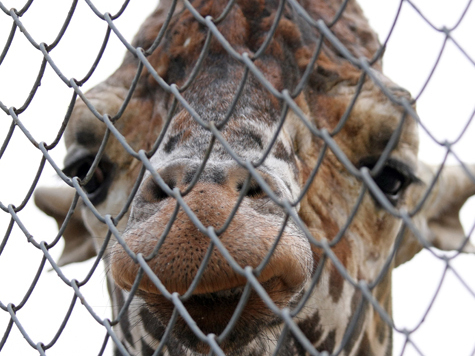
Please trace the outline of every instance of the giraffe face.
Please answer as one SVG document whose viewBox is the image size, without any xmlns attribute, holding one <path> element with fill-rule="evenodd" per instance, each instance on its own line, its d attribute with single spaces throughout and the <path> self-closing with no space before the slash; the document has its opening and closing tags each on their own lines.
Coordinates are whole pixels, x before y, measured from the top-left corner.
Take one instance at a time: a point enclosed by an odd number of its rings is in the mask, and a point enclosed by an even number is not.
<svg viewBox="0 0 475 356">
<path fill-rule="evenodd" d="M 261 268 L 257 278 L 277 308 L 294 308 L 308 292 L 313 294 L 300 317 L 314 319 L 317 314 L 323 323 L 347 325 L 351 312 L 351 301 L 357 293 L 335 268 L 331 261 L 321 261 L 325 251 L 310 240 L 298 223 L 304 223 L 316 242 L 332 241 L 343 227 L 358 199 L 364 184 L 348 171 L 329 149 L 303 200 L 298 200 L 323 147 L 322 141 L 313 135 L 292 112 L 287 115 L 283 128 L 278 132 L 280 106 L 274 104 L 270 95 L 257 81 L 250 80 L 229 120 L 219 132 L 232 150 L 234 157 L 216 139 L 206 164 L 202 165 L 213 135 L 194 120 L 186 109 L 178 107 L 158 149 L 149 159 L 153 169 L 170 189 L 185 192 L 182 199 L 190 210 L 186 212 L 157 182 L 150 171 L 146 171 L 131 206 L 128 221 L 119 226 L 124 241 L 134 254 L 152 257 L 148 264 L 168 292 L 182 295 L 188 292 L 208 252 L 210 257 L 197 284 L 183 305 L 204 334 L 221 334 L 229 322 L 242 296 L 247 278 L 235 270 L 216 246 L 210 251 L 211 238 L 199 228 L 213 228 L 221 244 L 240 268 Z M 401 222 L 389 214 L 368 192 L 343 239 L 332 249 L 352 280 L 374 280 L 381 271 L 389 255 Z M 400 123 L 403 110 L 390 102 L 371 81 L 367 81 L 349 119 L 334 139 L 346 157 L 358 168 L 374 166 Z M 130 175 L 140 167 L 123 150 L 118 141 L 110 140 L 100 168 L 104 183 L 90 189 L 89 196 L 101 213 L 119 212 L 134 182 Z M 376 182 L 392 205 L 399 207 L 404 206 L 406 192 L 412 181 L 416 163 L 417 129 L 411 120 L 405 120 L 397 143 Z M 252 291 L 240 317 L 229 335 L 220 345 L 226 353 L 237 349 L 245 355 L 262 343 L 270 331 L 282 326 L 281 318 L 273 313 L 257 293 Z M 202 74 L 183 96 L 205 122 L 219 122 L 224 118 L 243 71 L 233 66 L 228 77 Z M 345 84 L 314 96 L 309 103 L 302 95 L 296 100 L 318 127 L 332 131 L 353 96 L 355 90 Z M 77 168 L 77 152 L 88 152 L 86 157 L 94 157 L 102 140 L 104 124 L 96 124 L 97 139 L 86 134 L 97 121 L 79 102 L 68 135 L 69 152 L 66 171 Z M 148 277 L 143 276 L 135 298 L 145 305 L 148 318 L 165 328 L 172 317 L 174 306 Z M 115 284 L 123 290 L 131 290 L 140 268 L 118 242 L 111 242 L 106 259 Z M 172 332 L 172 338 L 189 351 L 207 353 L 209 347 L 200 340 L 180 316 Z M 264 188 L 235 158 L 243 162 L 260 162 L 275 136 L 275 142 L 263 162 L 255 171 L 277 200 L 295 203 L 291 210 L 301 221 L 286 217 L 287 211 L 270 198 Z M 139 142 L 144 132 L 135 128 L 138 119 L 133 110 L 125 114 L 121 129 L 130 142 Z M 106 236 L 108 228 L 94 218 L 89 209 L 83 208 L 83 215 L 93 236 Z M 322 273 L 322 285 L 313 290 L 309 287 L 313 276 L 321 263 L 326 263 Z M 260 267 L 277 239 L 278 243 L 265 267 Z M 227 223 L 241 195 L 242 201 L 226 229 L 220 232 Z M 341 327 L 335 330 L 339 336 L 345 329 Z M 160 340 L 160 333 L 156 332 L 155 341 Z M 337 314 L 326 311 L 340 309 Z"/>
<path fill-rule="evenodd" d="M 277 237 L 279 242 L 268 262 L 256 277 L 277 306 L 286 307 L 296 303 L 314 268 L 311 247 L 305 235 L 293 220 L 286 218 L 286 211 L 272 200 L 255 177 L 235 160 L 220 142 L 215 142 L 206 164 L 202 167 L 204 158 L 212 139 L 212 134 L 196 123 L 187 110 L 182 109 L 173 117 L 162 144 L 150 160 L 153 167 L 169 188 L 185 192 L 193 187 L 183 198 L 193 215 L 206 229 L 213 228 L 220 242 L 240 268 L 258 268 L 270 252 Z M 260 162 L 268 147 L 272 147 L 262 164 L 254 170 L 277 200 L 296 202 L 300 191 L 300 175 L 290 136 L 285 131 L 277 132 L 279 114 L 278 107 L 273 107 L 268 94 L 253 81 L 245 89 L 230 119 L 219 132 L 241 162 Z M 247 279 L 236 271 L 219 250 L 215 246 L 191 297 L 183 303 L 203 333 L 220 335 L 229 322 L 242 295 Z M 210 248 L 210 238 L 194 224 L 192 219 L 184 209 L 180 208 L 155 257 L 150 260 L 149 265 L 168 291 L 182 295 L 188 291 Z M 177 203 L 156 182 L 151 173 L 147 171 L 132 205 L 129 220 L 122 237 L 134 252 L 150 256 L 174 215 Z M 207 73 L 196 81 L 212 81 L 214 85 L 191 87 L 184 97 L 205 122 L 222 120 L 239 80 L 217 77 L 209 78 Z M 254 335 L 278 320 L 256 293 L 252 292 L 241 316 L 223 347 L 227 350 L 243 348 L 254 339 Z M 147 277 L 142 280 L 138 294 L 149 307 L 150 311 L 161 324 L 167 325 L 174 307 Z M 139 268 L 117 243 L 111 250 L 111 271 L 116 283 L 123 289 L 131 289 Z M 199 342 L 184 320 L 179 319 L 173 333 L 186 347 L 205 352 L 206 347 Z M 227 224 L 241 195 L 242 201 L 229 224 Z M 228 71 L 238 78 L 243 71 L 233 68 Z M 195 100 L 195 90 L 208 101 Z M 297 216 L 299 208 L 295 206 L 291 211 Z M 251 99 L 260 104 L 249 107 Z M 275 134 L 276 140 L 274 146 L 270 146 Z M 249 327 L 256 331 L 249 333 Z"/>
<path fill-rule="evenodd" d="M 201 69 L 182 95 L 185 104 L 174 102 L 174 97 L 145 70 L 124 113 L 113 124 L 129 147 L 112 135 L 105 143 L 106 125 L 98 120 L 82 101 L 77 102 L 64 138 L 68 149 L 65 174 L 84 178 L 103 144 L 103 156 L 89 183 L 84 186 L 85 194 L 101 215 L 125 215 L 118 223 L 116 236 L 107 245 L 104 257 L 116 316 L 133 288 L 137 288 L 124 320 L 115 329 L 128 351 L 145 354 L 159 343 L 174 313 L 177 296 L 187 295 L 180 301 L 203 335 L 220 335 L 226 328 L 246 290 L 250 272 L 269 298 L 265 300 L 252 286 L 233 328 L 218 345 L 229 355 L 272 355 L 284 323 L 281 315 L 270 308 L 297 310 L 294 321 L 316 350 L 332 352 L 339 346 L 362 295 L 356 284 L 382 281 L 372 290 L 377 301 L 387 313 L 391 314 L 391 274 L 395 244 L 402 221 L 392 213 L 415 206 L 425 187 L 418 176 L 422 166 L 417 160 L 418 138 L 416 125 L 401 101 L 411 101 L 408 93 L 380 74 L 380 62 L 376 62 L 368 77 L 360 84 L 361 71 L 344 60 L 326 43 L 303 90 L 292 99 L 300 110 L 287 109 L 284 100 L 276 98 L 255 75 L 245 73 L 245 67 L 229 55 L 216 39 L 212 39 Z M 316 29 L 309 29 L 288 6 L 265 55 L 253 62 L 268 83 L 280 92 L 294 92 L 308 66 L 319 35 Z M 148 59 L 157 73 L 168 83 L 183 86 L 191 75 L 206 37 L 204 28 L 179 4 L 162 44 Z M 218 28 L 238 52 L 256 53 L 278 4 L 240 1 Z M 391 330 L 370 306 L 360 316 L 354 333 L 342 346 L 344 354 L 390 354 Z M 129 54 L 117 72 L 86 95 L 89 101 L 101 115 L 118 113 L 137 69 L 137 60 Z M 373 56 L 378 47 L 377 40 L 356 4 L 349 2 L 349 11 L 333 31 L 354 55 Z M 81 249 L 68 248 L 64 263 L 89 258 L 110 236 L 108 225 L 97 219 L 89 207 L 83 203 L 74 221 L 84 225 L 82 233 L 94 238 L 85 239 Z M 167 355 L 203 355 L 210 351 L 182 315 L 177 316 L 165 349 Z M 169 4 L 163 0 L 138 33 L 134 46 L 149 47 L 163 23 Z M 37 194 L 37 203 L 50 215 L 59 216 L 51 201 L 65 197 L 49 192 Z M 304 346 L 289 333 L 282 345 L 281 355 L 304 354 Z M 315 0 L 306 10 L 315 17 L 334 14 L 336 5 Z M 194 4 L 202 14 L 217 17 L 222 6 L 210 0 Z M 400 260 L 410 259 L 420 247 L 402 243 L 405 254 Z M 143 256 L 154 277 L 142 273 L 135 256 Z M 416 222 L 422 229 L 439 210 L 433 209 Z M 64 232 L 67 246 L 69 236 L 79 231 Z M 240 91 L 242 77 L 247 75 L 246 84 Z M 361 25 L 354 29 L 355 17 Z M 142 160 L 149 166 L 142 170 Z"/>
</svg>

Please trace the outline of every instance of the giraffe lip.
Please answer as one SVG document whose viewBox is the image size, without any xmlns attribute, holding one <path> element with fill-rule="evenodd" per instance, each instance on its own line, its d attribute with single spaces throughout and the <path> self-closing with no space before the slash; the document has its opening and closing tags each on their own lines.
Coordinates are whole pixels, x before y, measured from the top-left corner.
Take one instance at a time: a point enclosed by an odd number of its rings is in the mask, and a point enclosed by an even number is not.
<svg viewBox="0 0 475 356">
<path fill-rule="evenodd" d="M 224 290 L 216 291 L 217 292 L 208 293 L 194 294 L 195 297 L 209 299 L 210 299 L 233 298 L 241 296 L 244 290 L 244 286 L 240 286 L 242 287 L 237 287 Z"/>
<path fill-rule="evenodd" d="M 220 335 L 228 325 L 244 295 L 245 285 L 206 293 L 199 293 L 193 294 L 184 300 L 182 302 L 188 314 L 204 334 L 211 334 Z M 279 317 L 271 311 L 267 305 L 255 290 L 251 288 L 248 298 L 242 306 L 239 317 L 233 329 L 220 346 L 227 352 L 243 347 L 259 334 L 259 330 L 266 326 L 278 322 Z M 148 305 L 149 309 L 162 325 L 168 325 L 174 309 L 174 304 L 161 294 L 145 293 L 139 291 L 140 295 Z M 196 335 L 183 318 L 179 315 L 172 332 L 175 338 L 179 340 L 187 347 L 198 352 L 209 354 L 208 346 L 198 339 Z M 295 291 L 286 289 L 281 277 L 274 277 L 261 284 L 275 304 L 281 308 L 288 306 L 291 299 L 295 295 Z"/>
<path fill-rule="evenodd" d="M 194 297 L 197 299 L 222 299 L 220 300 L 240 298 L 244 291 L 246 285 L 237 286 L 220 290 L 217 290 L 209 292 L 203 292 L 193 293 L 190 299 Z M 274 289 L 277 284 L 280 277 L 276 276 L 264 281 L 260 281 L 261 286 L 267 291 Z M 250 292 L 255 293 L 254 289 L 252 287 Z"/>
<path fill-rule="evenodd" d="M 232 288 L 205 293 L 194 294 L 187 299 L 183 301 L 184 306 L 199 325 L 208 332 L 212 332 L 218 335 L 225 327 L 231 318 L 240 302 L 244 302 L 242 306 L 242 317 L 246 318 L 250 311 L 255 315 L 256 311 L 266 319 L 273 314 L 255 290 L 252 287 L 248 296 L 244 295 L 245 285 Z M 264 289 L 272 296 L 272 291 L 279 290 L 280 283 L 278 276 L 261 284 Z M 240 300 L 246 296 L 245 302 Z M 215 316 L 210 318 L 211 314 Z"/>
<path fill-rule="evenodd" d="M 211 323 L 215 325 L 223 323 L 225 326 L 234 312 L 238 304 L 244 295 L 245 285 L 203 293 L 194 293 L 190 296 L 182 301 L 184 306 L 195 321 L 208 323 L 209 313 L 219 315 L 219 322 L 215 317 Z M 156 315 L 160 317 L 164 314 L 170 315 L 174 307 L 172 302 L 160 294 L 150 293 L 138 293 L 154 310 L 156 306 Z M 251 290 L 244 304 L 244 311 L 249 308 L 253 309 L 259 304 L 261 308 L 268 309 L 265 304 L 252 287 Z M 279 277 L 274 277 L 260 285 L 270 294 L 276 289 L 280 291 L 279 284 Z"/>
</svg>

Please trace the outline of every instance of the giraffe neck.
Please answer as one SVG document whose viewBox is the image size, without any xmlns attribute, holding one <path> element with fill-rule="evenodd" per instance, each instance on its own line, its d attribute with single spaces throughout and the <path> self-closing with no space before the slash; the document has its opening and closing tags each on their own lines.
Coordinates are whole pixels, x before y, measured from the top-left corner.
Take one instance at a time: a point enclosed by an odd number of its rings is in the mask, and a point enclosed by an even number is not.
<svg viewBox="0 0 475 356">
<path fill-rule="evenodd" d="M 335 299 L 331 294 L 331 285 L 334 279 L 330 278 L 331 271 L 324 271 L 315 289 L 305 306 L 313 312 L 307 315 L 299 315 L 297 324 L 307 338 L 319 352 L 325 351 L 329 353 L 345 356 L 392 356 L 392 333 L 391 329 L 374 308 L 362 294 L 360 290 L 356 290 L 351 284 L 345 281 L 343 285 L 341 297 L 335 303 Z M 390 317 L 392 311 L 391 288 L 391 273 L 388 273 L 374 289 L 372 293 L 377 302 Z M 302 346 L 297 346 L 297 352 L 292 355 L 306 355 L 305 351 Z M 301 314 L 306 314 L 304 308 Z M 313 305 L 319 304 L 318 308 Z"/>
</svg>

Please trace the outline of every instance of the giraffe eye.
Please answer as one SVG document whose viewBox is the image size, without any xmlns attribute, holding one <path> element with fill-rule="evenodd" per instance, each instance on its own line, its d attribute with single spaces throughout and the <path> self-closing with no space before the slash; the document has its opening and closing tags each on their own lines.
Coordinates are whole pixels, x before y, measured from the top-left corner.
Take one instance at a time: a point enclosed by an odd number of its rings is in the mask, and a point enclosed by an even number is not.
<svg viewBox="0 0 475 356">
<path fill-rule="evenodd" d="M 90 179 L 83 187 L 86 192 L 88 197 L 93 204 L 98 204 L 104 200 L 107 194 L 108 189 L 112 180 L 112 170 L 113 166 L 107 159 L 103 158 L 99 163 Z M 82 180 L 85 178 L 91 167 L 95 157 L 94 155 L 87 155 L 89 156 L 82 157 L 68 164 L 62 171 L 69 177 L 77 177 Z"/>
<path fill-rule="evenodd" d="M 406 188 L 412 183 L 418 181 L 417 177 L 413 174 L 411 169 L 406 165 L 399 161 L 393 159 L 389 159 L 379 172 L 373 179 L 380 189 L 386 196 L 392 205 L 396 205 L 401 198 Z M 361 166 L 367 167 L 368 169 L 372 170 L 376 164 L 377 160 L 373 160 L 368 163 L 361 164 Z"/>
<path fill-rule="evenodd" d="M 408 178 L 402 173 L 396 169 L 389 166 L 385 166 L 378 175 L 373 178 L 375 182 L 381 190 L 391 201 L 399 199 L 401 193 L 403 189 L 407 186 Z"/>
</svg>

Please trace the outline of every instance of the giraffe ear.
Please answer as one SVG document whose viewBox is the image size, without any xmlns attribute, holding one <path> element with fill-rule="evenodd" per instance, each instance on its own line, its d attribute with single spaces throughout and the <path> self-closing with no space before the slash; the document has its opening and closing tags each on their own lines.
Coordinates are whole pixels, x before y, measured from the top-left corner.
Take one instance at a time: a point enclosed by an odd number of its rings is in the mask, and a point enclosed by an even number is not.
<svg viewBox="0 0 475 356">
<path fill-rule="evenodd" d="M 92 237 L 84 225 L 79 209 L 77 206 L 64 231 L 63 236 L 65 244 L 62 254 L 57 262 L 60 267 L 75 262 L 81 262 L 93 257 L 97 254 L 94 245 Z M 75 189 L 67 187 L 40 187 L 35 192 L 34 198 L 36 206 L 42 211 L 56 220 L 59 229 L 63 224 L 75 195 Z"/>
<path fill-rule="evenodd" d="M 461 166 L 445 166 L 423 206 L 413 220 L 422 237 L 435 247 L 444 250 L 459 250 L 466 253 L 475 253 L 475 247 L 467 239 L 459 218 L 460 210 L 469 197 L 475 194 L 475 166 L 466 166 L 468 172 Z M 407 193 L 410 208 L 414 208 L 421 200 L 435 177 L 438 167 L 426 165 L 419 161 L 418 176 L 423 182 L 414 184 Z M 423 248 L 412 231 L 407 228 L 402 243 L 396 254 L 395 262 L 397 266 L 409 260 Z"/>
</svg>

